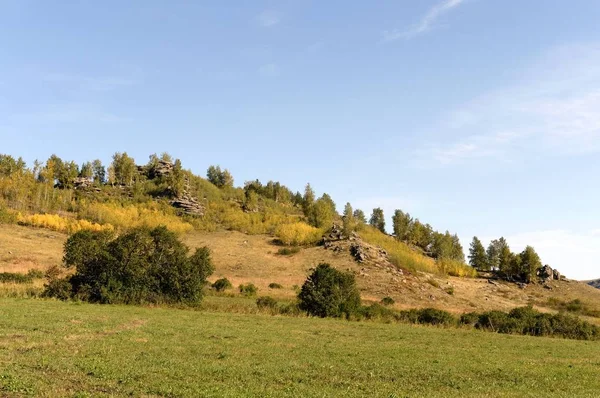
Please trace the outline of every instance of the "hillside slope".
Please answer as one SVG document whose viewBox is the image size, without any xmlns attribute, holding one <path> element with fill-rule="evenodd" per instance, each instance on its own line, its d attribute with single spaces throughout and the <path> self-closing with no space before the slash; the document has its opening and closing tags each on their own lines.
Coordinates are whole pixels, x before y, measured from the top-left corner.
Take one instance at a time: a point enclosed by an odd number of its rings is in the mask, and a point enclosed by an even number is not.
<svg viewBox="0 0 600 398">
<path fill-rule="evenodd" d="M 561 305 L 578 299 L 589 312 L 600 310 L 600 291 L 583 282 L 569 281 L 554 281 L 547 287 L 537 284 L 532 284 L 521 290 L 516 284 L 499 281 L 489 281 L 484 278 L 468 278 L 448 277 L 420 272 L 399 271 L 375 264 L 358 264 L 348 252 L 336 252 L 320 247 L 304 248 L 294 255 L 286 256 L 278 254 L 279 247 L 269 235 L 248 235 L 233 231 L 220 231 L 209 233 L 196 231 L 183 235 L 184 242 L 192 248 L 207 245 L 211 250 L 216 268 L 211 280 L 226 277 L 236 286 L 243 283 L 254 283 L 259 289 L 259 295 L 269 295 L 283 299 L 292 299 L 304 281 L 311 268 L 322 262 L 327 262 L 339 269 L 355 272 L 363 300 L 374 302 L 388 296 L 396 300 L 396 308 L 435 307 L 459 313 L 478 310 L 505 310 L 531 303 L 543 310 L 554 311 Z M 0 272 L 27 272 L 30 268 L 44 269 L 53 264 L 59 264 L 62 257 L 62 247 L 67 235 L 40 229 L 10 225 L 0 225 Z M 283 289 L 269 289 L 269 283 L 282 284 Z"/>
</svg>

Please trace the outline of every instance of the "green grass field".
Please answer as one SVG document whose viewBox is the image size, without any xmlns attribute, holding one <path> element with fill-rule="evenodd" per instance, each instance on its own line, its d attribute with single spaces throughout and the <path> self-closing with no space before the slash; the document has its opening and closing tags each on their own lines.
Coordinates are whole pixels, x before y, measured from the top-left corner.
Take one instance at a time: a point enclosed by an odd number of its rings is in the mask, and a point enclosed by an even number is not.
<svg viewBox="0 0 600 398">
<path fill-rule="evenodd" d="M 326 319 L 275 317 L 264 315 L 138 307 L 93 305 L 30 299 L 6 299 L 0 299 L 0 396 L 170 396 L 174 397 L 221 396 L 305 396 L 457 397 L 461 396 L 522 397 L 596 397 L 600 395 L 600 343 L 592 342 L 502 335 L 466 330 Z"/>
</svg>

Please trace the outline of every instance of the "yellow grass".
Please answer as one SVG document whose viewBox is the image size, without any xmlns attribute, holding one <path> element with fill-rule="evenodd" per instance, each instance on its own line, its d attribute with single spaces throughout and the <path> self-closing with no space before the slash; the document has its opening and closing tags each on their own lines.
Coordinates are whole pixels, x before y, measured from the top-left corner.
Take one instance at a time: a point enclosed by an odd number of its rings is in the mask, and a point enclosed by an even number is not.
<svg viewBox="0 0 600 398">
<path fill-rule="evenodd" d="M 276 235 L 283 244 L 296 246 L 313 244 L 319 241 L 323 234 L 323 230 L 311 226 L 302 222 L 296 222 L 298 223 L 280 225 L 277 229 Z"/>
<path fill-rule="evenodd" d="M 24 215 L 18 212 L 17 217 L 17 221 L 20 225 L 24 225 L 48 229 L 59 232 L 67 233 L 71 234 L 83 230 L 97 231 L 114 230 L 113 226 L 109 224 L 102 225 L 88 221 L 83 219 L 79 220 L 72 218 L 63 217 L 57 214 L 42 214 Z"/>
<path fill-rule="evenodd" d="M 391 262 L 400 267 L 413 271 L 420 271 L 435 274 L 439 274 L 462 277 L 475 277 L 478 273 L 471 267 L 458 261 L 446 259 L 437 261 L 414 250 L 404 243 L 399 241 L 392 237 L 384 234 L 372 227 L 366 226 L 360 232 L 360 236 L 367 242 L 373 245 L 379 246 L 387 251 Z"/>
<path fill-rule="evenodd" d="M 159 226 L 166 226 L 168 229 L 177 233 L 184 233 L 192 230 L 193 226 L 175 215 L 171 209 L 166 209 L 155 203 L 150 203 L 135 205 L 122 206 L 118 204 L 111 204 L 91 203 L 80 213 L 82 217 L 103 225 L 109 224 L 118 229 L 124 229 L 144 226 L 152 228 Z"/>
</svg>

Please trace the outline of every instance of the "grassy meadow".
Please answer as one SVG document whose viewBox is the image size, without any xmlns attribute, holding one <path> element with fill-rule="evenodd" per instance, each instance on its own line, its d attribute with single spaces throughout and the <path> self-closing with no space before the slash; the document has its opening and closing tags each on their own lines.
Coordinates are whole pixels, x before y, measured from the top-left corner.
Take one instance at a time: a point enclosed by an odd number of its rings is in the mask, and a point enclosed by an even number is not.
<svg viewBox="0 0 600 398">
<path fill-rule="evenodd" d="M 351 322 L 328 319 L 275 317 L 262 314 L 245 314 L 124 306 L 106 306 L 31 299 L 5 299 L 0 299 L 0 397 L 36 396 L 148 396 L 188 397 L 209 396 L 303 396 L 460 397 L 464 396 L 515 397 L 596 397 L 600 388 L 600 344 L 593 342 L 501 335 L 467 330 L 365 322 Z"/>
</svg>

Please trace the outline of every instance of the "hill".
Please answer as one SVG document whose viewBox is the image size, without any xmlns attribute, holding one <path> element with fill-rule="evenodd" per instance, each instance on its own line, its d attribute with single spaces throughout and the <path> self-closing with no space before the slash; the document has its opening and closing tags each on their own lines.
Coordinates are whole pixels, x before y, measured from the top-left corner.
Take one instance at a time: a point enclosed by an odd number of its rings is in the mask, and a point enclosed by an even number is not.
<svg viewBox="0 0 600 398">
<path fill-rule="evenodd" d="M 592 286 L 592 287 L 600 289 L 600 279 L 596 279 L 598 280 L 587 281 L 588 285 Z"/>
<path fill-rule="evenodd" d="M 529 284 L 524 290 L 516 284 L 484 277 L 476 278 L 465 278 L 407 270 L 400 271 L 374 262 L 358 263 L 349 252 L 330 250 L 320 246 L 302 248 L 293 255 L 278 254 L 281 247 L 271 235 L 249 235 L 234 231 L 219 230 L 212 232 L 191 231 L 182 236 L 183 241 L 192 248 L 209 246 L 216 268 L 211 281 L 224 277 L 228 278 L 236 288 L 239 284 L 253 283 L 258 287 L 260 295 L 268 295 L 284 300 L 292 300 L 308 274 L 311 267 L 325 261 L 340 269 L 350 270 L 356 275 L 362 298 L 367 302 L 378 302 L 386 296 L 395 299 L 395 307 L 400 309 L 434 307 L 457 313 L 480 310 L 509 310 L 515 307 L 531 304 L 543 311 L 552 311 L 564 310 L 568 303 L 575 301 L 581 303 L 573 312 L 583 316 L 596 315 L 600 310 L 600 291 L 582 282 L 562 280 L 546 284 Z M 0 225 L 0 238 L 2 254 L 0 258 L 0 272 L 16 272 L 25 273 L 30 269 L 45 269 L 51 265 L 59 264 L 62 257 L 62 246 L 68 235 L 42 229 L 11 225 Z M 268 288 L 271 283 L 281 284 L 281 289 Z M 587 317 L 590 321 L 600 324 L 600 318 Z M 0 291 L 8 287 L 0 285 Z"/>
<path fill-rule="evenodd" d="M 503 237 L 492 241 L 486 250 L 475 236 L 470 246 L 471 264 L 466 264 L 462 245 L 457 235 L 446 231 L 442 233 L 399 209 L 393 215 L 393 236 L 385 232 L 383 210 L 374 208 L 368 221 L 362 209 L 355 209 L 347 202 L 341 216 L 332 198 L 326 193 L 317 198 L 309 183 L 303 193 L 293 191 L 278 181 L 246 181 L 242 187 L 236 187 L 229 171 L 218 166 L 209 166 L 205 178 L 184 169 L 181 161 L 166 154 L 150 156 L 147 164 L 139 165 L 125 153 L 116 153 L 107 168 L 98 160 L 78 164 L 53 155 L 44 163 L 37 163 L 29 169 L 23 160 L 0 154 L 0 272 L 26 273 L 31 269 L 42 269 L 61 263 L 63 244 L 68 234 L 82 230 L 122 232 L 132 227 L 163 225 L 179 234 L 191 248 L 207 245 L 211 249 L 216 269 L 212 279 L 227 277 L 235 285 L 253 282 L 261 293 L 292 300 L 311 268 L 322 262 L 355 273 L 364 301 L 377 302 L 386 297 L 391 297 L 399 308 L 434 306 L 456 312 L 495 309 L 508 309 L 529 303 L 550 311 L 566 310 L 584 316 L 600 315 L 600 292 L 584 284 L 566 280 L 543 263 L 533 248 L 528 246 L 522 253 L 513 253 Z M 33 289 L 11 286 L 13 296 L 20 291 L 34 293 Z M 476 268 L 498 270 L 477 276 Z M 284 289 L 269 289 L 271 283 L 281 284 Z"/>
</svg>

